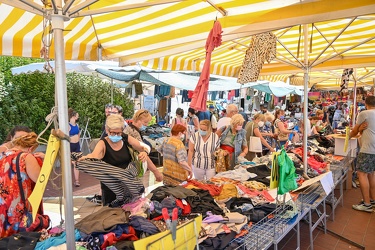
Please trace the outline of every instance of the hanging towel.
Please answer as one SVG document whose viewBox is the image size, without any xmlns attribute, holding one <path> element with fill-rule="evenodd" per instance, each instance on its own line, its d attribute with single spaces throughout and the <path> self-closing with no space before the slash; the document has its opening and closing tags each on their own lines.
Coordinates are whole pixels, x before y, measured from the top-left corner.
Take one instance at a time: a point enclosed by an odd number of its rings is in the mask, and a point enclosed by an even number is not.
<svg viewBox="0 0 375 250">
<path fill-rule="evenodd" d="M 136 82 L 134 83 L 135 89 L 136 96 L 137 95 L 142 95 L 143 93 L 142 83 L 138 82 Z"/>
</svg>

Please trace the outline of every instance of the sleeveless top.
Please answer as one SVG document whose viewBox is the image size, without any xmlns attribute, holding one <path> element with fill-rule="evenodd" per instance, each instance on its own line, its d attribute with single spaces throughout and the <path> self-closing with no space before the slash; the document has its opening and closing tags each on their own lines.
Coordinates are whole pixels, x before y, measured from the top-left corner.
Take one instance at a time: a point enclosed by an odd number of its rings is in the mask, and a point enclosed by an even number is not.
<svg viewBox="0 0 375 250">
<path fill-rule="evenodd" d="M 119 150 L 117 151 L 113 150 L 111 146 L 109 144 L 106 139 L 101 139 L 103 140 L 105 144 L 106 150 L 105 154 L 102 160 L 111 165 L 124 169 L 126 169 L 131 161 L 131 156 L 127 144 L 128 146 L 128 136 L 124 135 L 123 143 L 123 147 Z"/>
<path fill-rule="evenodd" d="M 0 197 L 1 201 L 0 208 L 0 238 L 4 238 L 19 232 L 19 225 L 22 219 L 22 214 L 24 211 L 25 205 L 27 206 L 28 211 L 32 212 L 31 205 L 27 202 L 26 204 L 21 199 L 19 185 L 17 179 L 16 157 L 22 151 L 9 150 L 4 154 L 3 154 L 0 160 L 0 190 L 1 188 Z M 32 192 L 35 183 L 28 177 L 26 170 L 25 159 L 28 153 L 22 153 L 19 161 L 20 173 L 22 180 L 22 184 L 24 191 L 25 199 L 28 199 Z"/>
<path fill-rule="evenodd" d="M 78 124 L 74 125 L 73 125 L 69 123 L 70 128 L 69 135 L 71 137 L 75 135 L 78 135 L 79 133 L 79 129 Z"/>
</svg>

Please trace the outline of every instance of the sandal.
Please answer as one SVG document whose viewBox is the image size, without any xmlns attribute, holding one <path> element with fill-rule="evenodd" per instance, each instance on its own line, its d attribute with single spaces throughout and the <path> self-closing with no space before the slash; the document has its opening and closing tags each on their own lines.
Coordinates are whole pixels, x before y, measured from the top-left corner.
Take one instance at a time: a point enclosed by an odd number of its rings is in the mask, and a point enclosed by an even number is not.
<svg viewBox="0 0 375 250">
<path fill-rule="evenodd" d="M 80 185 L 79 181 L 75 181 L 75 187 L 80 187 Z"/>
</svg>

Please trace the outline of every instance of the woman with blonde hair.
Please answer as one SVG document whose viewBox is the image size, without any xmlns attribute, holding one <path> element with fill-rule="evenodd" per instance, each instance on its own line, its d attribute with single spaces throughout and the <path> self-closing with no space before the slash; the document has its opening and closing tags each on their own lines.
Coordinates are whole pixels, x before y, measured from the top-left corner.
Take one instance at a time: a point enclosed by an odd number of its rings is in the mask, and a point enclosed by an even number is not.
<svg viewBox="0 0 375 250">
<path fill-rule="evenodd" d="M 148 110 L 142 109 L 140 109 L 133 115 L 132 122 L 128 124 L 125 128 L 123 132 L 133 137 L 139 141 L 144 143 L 150 147 L 151 150 L 152 146 L 147 140 L 142 137 L 141 131 L 145 130 L 150 121 L 151 121 L 152 117 Z M 159 182 L 163 180 L 163 176 L 157 169 L 157 168 L 148 156 L 147 161 L 147 166 L 150 171 L 155 175 L 156 181 L 158 181 Z"/>
<path fill-rule="evenodd" d="M 253 121 L 248 123 L 245 128 L 246 132 L 246 137 L 247 141 L 250 141 L 250 136 L 252 136 L 259 137 L 261 141 L 262 145 L 266 146 L 267 147 L 269 151 L 273 152 L 275 151 L 273 147 L 265 140 L 260 131 L 260 128 L 264 126 L 265 122 L 265 115 L 260 113 L 258 113 L 253 117 Z M 254 152 L 248 152 L 246 156 L 246 160 L 252 161 L 255 156 L 256 158 L 256 153 Z"/>
<path fill-rule="evenodd" d="M 190 138 L 189 142 L 188 161 L 188 165 L 192 167 L 194 175 L 197 180 L 211 179 L 216 173 L 215 168 L 214 154 L 216 150 L 220 147 L 220 141 L 218 135 L 212 132 L 211 124 L 209 120 L 201 120 L 199 126 L 199 131 L 193 134 Z"/>
<path fill-rule="evenodd" d="M 37 136 L 33 131 L 10 141 L 14 147 L 4 152 L 0 158 L 0 184 L 1 188 L 0 197 L 0 237 L 3 238 L 19 232 L 20 225 L 23 221 L 23 216 L 27 211 L 32 213 L 32 208 L 30 204 L 27 200 L 32 192 L 39 175 L 41 168 L 37 160 L 32 153 L 38 147 Z M 22 187 L 19 187 L 18 176 L 19 174 L 22 178 Z M 22 188 L 25 200 L 21 198 L 20 188 Z M 29 225 L 23 225 L 28 228 L 31 224 Z"/>
<path fill-rule="evenodd" d="M 239 156 L 245 157 L 248 152 L 248 149 L 246 137 L 246 130 L 242 128 L 244 121 L 244 117 L 240 114 L 236 114 L 231 117 L 230 126 L 224 126 L 218 129 L 216 133 L 220 138 L 220 147 L 226 151 L 230 155 L 231 163 L 232 170 L 237 162 Z"/>
<path fill-rule="evenodd" d="M 298 131 L 288 130 L 285 123 L 284 122 L 285 116 L 285 111 L 281 109 L 280 109 L 275 112 L 275 122 L 274 120 L 275 133 L 277 134 L 277 138 L 278 142 L 280 148 L 284 146 L 288 140 L 289 134 L 293 133 L 294 135 Z"/>
</svg>

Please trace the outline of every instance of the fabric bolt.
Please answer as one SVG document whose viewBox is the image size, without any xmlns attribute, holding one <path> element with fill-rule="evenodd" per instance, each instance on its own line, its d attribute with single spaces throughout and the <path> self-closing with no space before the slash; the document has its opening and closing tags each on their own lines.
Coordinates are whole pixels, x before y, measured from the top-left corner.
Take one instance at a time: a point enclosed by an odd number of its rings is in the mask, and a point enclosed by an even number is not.
<svg viewBox="0 0 375 250">
<path fill-rule="evenodd" d="M 183 182 L 187 180 L 188 173 L 185 169 L 180 166 L 179 162 L 187 161 L 187 153 L 184 145 L 182 141 L 176 138 L 172 137 L 165 140 L 161 146 L 160 152 L 163 156 L 163 184 L 168 185 L 176 186 Z"/>
<path fill-rule="evenodd" d="M 117 224 L 128 223 L 129 220 L 128 213 L 121 208 L 104 207 L 99 210 L 87 216 L 74 225 L 77 229 L 87 234 L 90 234 L 94 232 L 109 232 L 114 229 L 115 229 Z"/>
<path fill-rule="evenodd" d="M 265 61 L 269 62 L 273 60 L 276 56 L 276 43 L 277 37 L 271 32 L 267 32 L 253 36 L 249 47 L 246 52 L 244 60 L 238 76 L 238 83 L 243 83 L 256 82 L 258 79 L 260 71 Z"/>
<path fill-rule="evenodd" d="M 215 169 L 214 153 L 220 146 L 220 141 L 218 135 L 214 133 L 211 133 L 206 141 L 205 142 L 199 132 L 195 132 L 190 138 L 190 142 L 195 145 L 194 146 L 194 152 L 192 160 L 194 167 L 201 169 Z"/>
<path fill-rule="evenodd" d="M 195 196 L 198 194 L 192 190 L 186 188 L 181 186 L 162 186 L 158 187 L 150 192 L 153 194 L 151 198 L 151 200 L 156 200 L 160 202 L 165 198 L 170 195 L 176 198 L 180 199 L 184 199 L 190 196 Z"/>
</svg>

